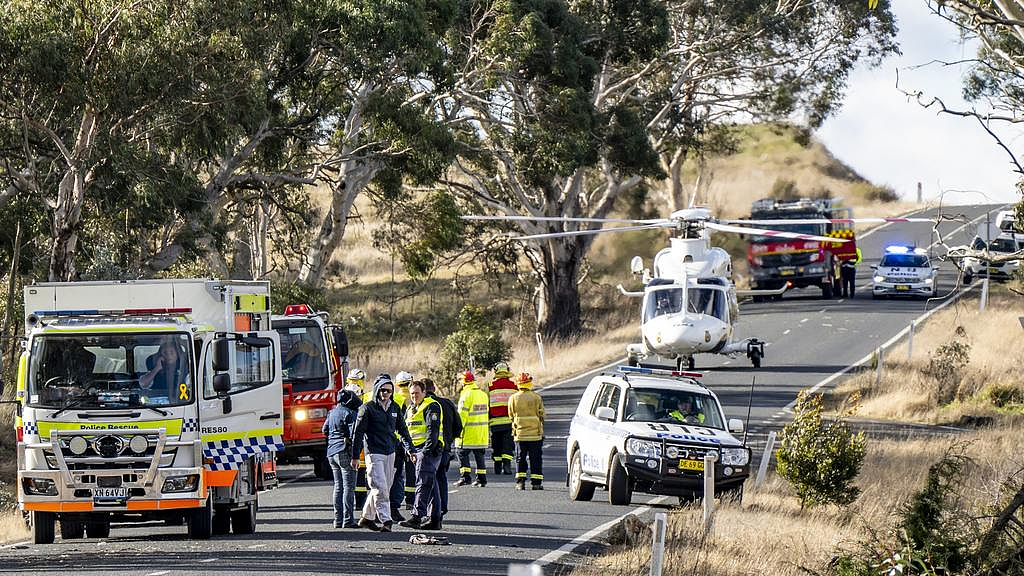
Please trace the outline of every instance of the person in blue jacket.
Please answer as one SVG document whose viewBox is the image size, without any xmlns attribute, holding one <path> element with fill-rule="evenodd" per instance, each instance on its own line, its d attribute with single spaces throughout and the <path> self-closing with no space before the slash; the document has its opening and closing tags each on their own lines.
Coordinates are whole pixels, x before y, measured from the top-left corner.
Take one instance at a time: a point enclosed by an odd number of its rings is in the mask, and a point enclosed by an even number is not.
<svg viewBox="0 0 1024 576">
<path fill-rule="evenodd" d="M 327 457 L 334 475 L 334 528 L 358 528 L 354 515 L 355 503 L 356 471 L 351 465 L 354 430 L 359 407 L 362 403 L 358 395 L 349 390 L 343 390 L 339 395 L 337 405 L 329 412 L 323 425 L 322 430 L 327 442 Z"/>
</svg>

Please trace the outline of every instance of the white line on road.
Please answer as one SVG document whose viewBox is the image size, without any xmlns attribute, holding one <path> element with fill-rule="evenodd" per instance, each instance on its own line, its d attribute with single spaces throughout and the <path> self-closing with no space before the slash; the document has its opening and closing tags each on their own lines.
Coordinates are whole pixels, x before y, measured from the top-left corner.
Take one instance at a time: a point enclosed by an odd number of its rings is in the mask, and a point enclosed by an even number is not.
<svg viewBox="0 0 1024 576">
<path fill-rule="evenodd" d="M 788 335 L 791 331 L 790 329 L 786 329 L 783 333 L 783 335 Z"/>
<path fill-rule="evenodd" d="M 581 535 L 557 549 L 546 554 L 542 557 L 534 562 L 534 564 L 543 567 L 556 562 L 582 545 L 595 540 L 602 535 L 627 516 L 632 515 L 640 516 L 651 510 L 651 505 L 662 504 L 667 502 L 670 499 L 664 495 L 653 500 L 649 504 L 628 512 L 593 529 Z"/>
<path fill-rule="evenodd" d="M 618 365 L 623 362 L 623 359 L 619 359 L 610 363 L 575 376 L 573 376 L 545 387 L 538 389 L 537 392 L 542 394 L 544 391 L 584 377 L 591 374 L 598 373 L 607 369 Z"/>
<path fill-rule="evenodd" d="M 215 562 L 218 560 L 215 558 L 208 558 L 197 561 L 200 563 L 210 563 Z"/>
<path fill-rule="evenodd" d="M 163 576 L 170 573 L 170 571 L 168 570 L 165 570 L 161 571 L 157 571 L 146 574 L 146 576 Z"/>
<path fill-rule="evenodd" d="M 307 471 L 297 476 L 284 482 L 279 483 L 279 486 L 284 486 L 291 483 L 295 482 L 309 476 L 313 475 L 313 471 Z"/>
<path fill-rule="evenodd" d="M 12 543 L 6 545 L 0 546 L 0 550 L 12 548 L 20 546 L 26 546 L 31 544 L 32 542 L 28 540 L 25 541 Z"/>
<path fill-rule="evenodd" d="M 804 319 L 800 320 L 800 323 L 804 323 L 808 321 L 810 319 L 808 318 L 802 318 Z"/>
</svg>

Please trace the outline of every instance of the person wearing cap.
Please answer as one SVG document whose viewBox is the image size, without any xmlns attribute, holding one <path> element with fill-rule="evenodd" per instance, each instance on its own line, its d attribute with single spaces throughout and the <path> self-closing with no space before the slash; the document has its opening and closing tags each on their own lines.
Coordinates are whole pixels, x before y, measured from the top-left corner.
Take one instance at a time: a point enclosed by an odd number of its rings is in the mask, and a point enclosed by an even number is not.
<svg viewBox="0 0 1024 576">
<path fill-rule="evenodd" d="M 455 486 L 463 486 L 471 483 L 473 470 L 470 466 L 470 456 L 475 459 L 476 480 L 472 485 L 482 487 L 487 485 L 485 458 L 485 452 L 488 445 L 488 423 L 489 401 L 488 394 L 478 388 L 472 371 L 466 371 L 462 376 L 463 385 L 457 406 L 463 429 L 461 435 L 456 440 L 460 464 L 461 477 Z"/>
<path fill-rule="evenodd" d="M 396 443 L 400 440 L 412 460 L 416 460 L 412 448 L 412 441 L 403 416 L 393 400 L 394 385 L 389 375 L 381 373 L 374 382 L 372 400 L 365 403 L 360 407 L 353 436 L 353 455 L 365 448 L 369 492 L 358 525 L 376 531 L 391 532 L 392 523 L 389 493 L 393 478 Z M 351 463 L 354 468 L 358 465 L 358 460 L 353 459 Z"/>
<path fill-rule="evenodd" d="M 499 362 L 494 368 L 494 376 L 488 388 L 489 400 L 489 422 L 494 470 L 495 475 L 506 474 L 512 474 L 512 467 L 514 448 L 511 420 L 508 415 L 508 399 L 517 389 L 513 379 L 513 375 L 506 362 Z"/>
<path fill-rule="evenodd" d="M 322 427 L 322 431 L 327 441 L 327 457 L 333 472 L 334 480 L 334 528 L 353 528 L 358 527 L 354 516 L 356 469 L 351 464 L 353 457 L 352 451 L 353 437 L 358 410 L 362 403 L 357 393 L 347 388 L 338 395 L 338 402 L 328 414 Z"/>
<path fill-rule="evenodd" d="M 402 446 L 396 446 L 395 471 L 390 492 L 390 501 L 392 508 L 392 519 L 399 522 L 406 519 L 400 512 L 404 501 L 406 510 L 412 509 L 416 488 L 416 466 L 406 458 Z M 406 371 L 400 371 L 394 379 L 395 391 L 393 401 L 397 403 L 403 415 L 409 405 L 409 386 L 413 379 L 413 375 Z"/>
<path fill-rule="evenodd" d="M 409 400 L 405 418 L 416 454 L 415 475 L 416 483 L 414 508 L 411 518 L 399 523 L 403 526 L 425 530 L 441 530 L 441 503 L 438 484 L 436 479 L 444 445 L 443 426 L 443 414 L 439 402 L 427 396 L 425 384 L 418 380 L 411 383 L 409 387 Z"/>
<path fill-rule="evenodd" d="M 518 391 L 509 398 L 509 412 L 512 422 L 513 436 L 516 443 L 517 470 L 516 477 L 516 489 L 524 490 L 528 469 L 532 490 L 543 490 L 542 451 L 544 434 L 543 425 L 545 416 L 543 402 L 540 396 L 532 390 L 533 386 L 532 377 L 527 373 L 521 373 L 516 382 Z"/>
<path fill-rule="evenodd" d="M 462 425 L 456 405 L 451 400 L 436 393 L 436 387 L 432 379 L 424 378 L 424 383 L 427 396 L 438 402 L 442 412 L 442 435 L 444 443 L 436 477 L 439 490 L 441 517 L 448 513 L 448 482 L 447 475 L 452 458 L 452 450 L 455 440 L 462 434 Z"/>
<path fill-rule="evenodd" d="M 355 499 L 355 506 L 361 509 L 365 503 L 368 492 L 368 484 L 366 474 L 366 470 L 365 455 L 363 453 L 353 454 L 353 457 L 358 457 L 358 466 L 356 470 Z M 361 369 L 355 368 L 348 372 L 344 389 L 353 392 L 359 399 L 362 404 L 368 401 L 370 395 L 366 388 L 366 373 Z"/>
</svg>

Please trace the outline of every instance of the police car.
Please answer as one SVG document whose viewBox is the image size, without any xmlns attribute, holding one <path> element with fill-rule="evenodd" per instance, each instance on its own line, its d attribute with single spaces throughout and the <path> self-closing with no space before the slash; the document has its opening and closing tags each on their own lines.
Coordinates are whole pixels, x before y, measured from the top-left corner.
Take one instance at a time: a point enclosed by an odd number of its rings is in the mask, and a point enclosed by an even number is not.
<svg viewBox="0 0 1024 576">
<path fill-rule="evenodd" d="M 933 267 L 925 249 L 906 246 L 888 246 L 878 266 L 871 266 L 874 271 L 872 294 L 873 298 L 896 296 L 936 297 L 937 291 L 937 279 L 938 267 Z"/>
<path fill-rule="evenodd" d="M 680 497 L 681 504 L 703 496 L 704 458 L 708 452 L 715 454 L 715 495 L 741 500 L 744 481 L 749 475 L 751 451 L 731 434 L 743 432 L 743 422 L 737 418 L 727 421 L 715 394 L 694 380 L 701 374 L 625 366 L 613 374 L 603 374 L 592 379 L 579 404 L 572 420 L 567 445 L 569 497 L 578 501 L 591 500 L 598 486 L 606 487 L 610 504 L 629 505 L 634 492 Z"/>
<path fill-rule="evenodd" d="M 977 277 L 986 277 L 998 280 L 1008 280 L 1016 273 L 1020 265 L 1020 260 L 1013 260 L 1001 262 L 987 262 L 977 258 L 969 257 L 963 259 L 963 282 L 968 285 Z M 1003 256 L 1024 250 L 1024 234 L 1004 233 L 987 244 L 988 250 L 992 256 Z M 972 249 L 982 251 L 986 249 L 986 241 L 976 236 L 971 245 Z"/>
</svg>

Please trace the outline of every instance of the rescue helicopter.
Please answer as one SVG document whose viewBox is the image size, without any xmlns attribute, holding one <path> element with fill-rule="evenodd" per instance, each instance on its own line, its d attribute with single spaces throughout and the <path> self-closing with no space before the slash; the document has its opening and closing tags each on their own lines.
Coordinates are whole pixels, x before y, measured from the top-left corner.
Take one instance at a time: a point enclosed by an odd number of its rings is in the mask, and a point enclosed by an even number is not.
<svg viewBox="0 0 1024 576">
<path fill-rule="evenodd" d="M 653 275 L 638 255 L 631 260 L 630 270 L 642 280 L 643 291 L 630 291 L 618 286 L 623 295 L 642 299 L 640 326 L 641 341 L 627 345 L 628 364 L 638 367 L 643 362 L 656 366 L 672 362 L 678 370 L 695 368 L 694 355 L 699 354 L 746 355 L 755 369 L 760 367 L 764 354 L 764 342 L 754 337 L 737 339 L 734 329 L 739 317 L 739 297 L 780 295 L 790 288 L 788 284 L 777 290 L 738 290 L 732 281 L 732 262 L 727 250 L 710 245 L 710 231 L 825 242 L 843 242 L 847 240 L 827 236 L 751 227 L 762 224 L 776 225 L 906 221 L 934 221 L 929 219 L 898 218 L 756 220 L 720 220 L 713 218 L 708 208 L 694 207 L 673 212 L 667 219 L 615 219 L 509 216 L 462 216 L 467 220 L 559 222 L 603 226 L 607 224 L 628 224 L 620 227 L 583 229 L 549 233 L 512 236 L 516 241 L 535 241 L 582 235 L 664 228 L 677 230 L 677 236 L 670 238 L 670 245 L 657 253 L 653 260 Z"/>
</svg>

